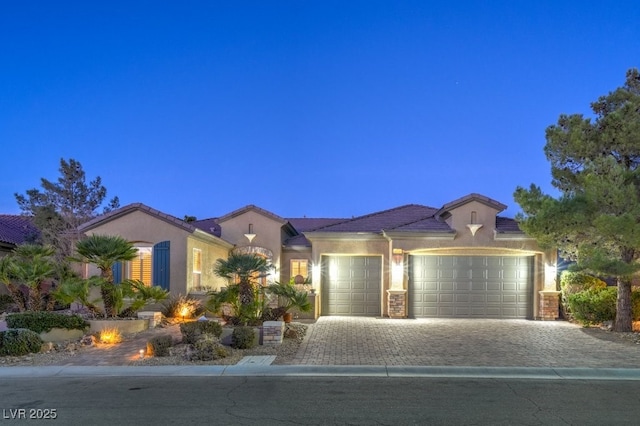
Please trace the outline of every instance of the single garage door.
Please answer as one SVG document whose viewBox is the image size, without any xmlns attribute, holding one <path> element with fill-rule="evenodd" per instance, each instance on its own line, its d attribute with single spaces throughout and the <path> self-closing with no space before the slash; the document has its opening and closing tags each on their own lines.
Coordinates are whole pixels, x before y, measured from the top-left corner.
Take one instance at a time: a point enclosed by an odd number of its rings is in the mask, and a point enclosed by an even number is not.
<svg viewBox="0 0 640 426">
<path fill-rule="evenodd" d="M 375 316 L 381 315 L 381 257 L 377 256 L 322 256 L 322 263 L 323 278 L 322 283 L 322 315 L 330 315 Z"/>
<path fill-rule="evenodd" d="M 409 315 L 416 317 L 502 318 L 532 318 L 533 278 L 533 257 L 489 256 L 448 256 L 416 255 L 410 257 L 409 274 Z"/>
</svg>

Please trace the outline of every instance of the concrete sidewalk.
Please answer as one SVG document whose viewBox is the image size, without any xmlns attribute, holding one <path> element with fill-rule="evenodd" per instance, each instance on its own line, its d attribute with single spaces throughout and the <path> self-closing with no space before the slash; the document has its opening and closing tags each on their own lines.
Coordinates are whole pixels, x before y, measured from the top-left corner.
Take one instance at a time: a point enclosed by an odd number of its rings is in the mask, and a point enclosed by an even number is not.
<svg viewBox="0 0 640 426">
<path fill-rule="evenodd" d="M 23 367 L 0 368 L 0 380 L 15 378 L 78 377 L 160 376 L 165 377 L 185 377 L 189 376 L 206 377 L 255 376 L 346 377 L 379 377 L 474 378 L 550 380 L 573 380 L 640 381 L 640 369 L 550 368 L 510 367 L 435 367 L 413 366 L 310 366 L 262 365 L 258 366 L 238 365 L 229 366 L 166 366 L 144 367 L 119 367 L 115 366 L 101 367 L 67 366 Z"/>
</svg>

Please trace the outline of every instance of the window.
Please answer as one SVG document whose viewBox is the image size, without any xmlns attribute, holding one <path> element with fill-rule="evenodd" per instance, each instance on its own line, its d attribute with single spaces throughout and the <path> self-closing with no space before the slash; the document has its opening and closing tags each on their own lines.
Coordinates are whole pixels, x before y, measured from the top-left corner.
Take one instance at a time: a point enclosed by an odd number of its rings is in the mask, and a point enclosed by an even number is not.
<svg viewBox="0 0 640 426">
<path fill-rule="evenodd" d="M 150 286 L 152 285 L 152 278 L 151 274 L 152 268 L 152 247 L 137 247 L 138 251 L 138 257 L 128 262 L 126 266 L 126 275 L 129 279 L 142 281 L 145 285 Z"/>
<path fill-rule="evenodd" d="M 303 260 L 295 259 L 291 261 L 290 266 L 291 278 L 294 278 L 299 275 L 306 279 L 308 276 L 308 260 Z"/>
<path fill-rule="evenodd" d="M 192 269 L 193 282 L 192 284 L 193 288 L 198 289 L 201 287 L 201 283 L 202 261 L 202 250 L 195 248 L 193 250 L 193 271 Z"/>
</svg>

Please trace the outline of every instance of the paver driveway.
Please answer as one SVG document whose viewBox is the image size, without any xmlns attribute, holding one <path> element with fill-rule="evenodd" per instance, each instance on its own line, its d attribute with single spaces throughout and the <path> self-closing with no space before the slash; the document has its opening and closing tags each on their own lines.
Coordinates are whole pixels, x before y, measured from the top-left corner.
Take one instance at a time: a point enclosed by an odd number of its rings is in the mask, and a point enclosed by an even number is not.
<svg viewBox="0 0 640 426">
<path fill-rule="evenodd" d="M 640 368 L 640 345 L 604 340 L 594 337 L 579 326 L 565 322 L 550 322 L 519 320 L 455 319 L 386 319 L 351 317 L 321 317 L 316 323 L 310 326 L 307 337 L 292 364 L 323 365 L 386 365 L 532 367 L 583 367 Z"/>
</svg>

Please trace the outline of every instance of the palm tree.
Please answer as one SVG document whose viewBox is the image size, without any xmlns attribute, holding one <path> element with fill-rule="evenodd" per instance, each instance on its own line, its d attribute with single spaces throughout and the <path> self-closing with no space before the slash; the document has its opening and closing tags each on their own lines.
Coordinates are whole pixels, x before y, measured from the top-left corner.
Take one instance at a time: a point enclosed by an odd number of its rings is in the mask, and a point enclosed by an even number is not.
<svg viewBox="0 0 640 426">
<path fill-rule="evenodd" d="M 226 259 L 218 259 L 214 265 L 213 270 L 216 275 L 227 279 L 231 281 L 236 280 L 239 287 L 239 293 L 240 305 L 246 307 L 254 304 L 255 294 L 255 289 L 258 284 L 258 279 L 265 276 L 273 267 L 266 258 L 253 254 L 239 254 L 233 253 Z"/>
<path fill-rule="evenodd" d="M 113 273 L 112 268 L 117 262 L 134 260 L 138 254 L 138 249 L 130 242 L 121 237 L 117 236 L 103 235 L 94 234 L 81 240 L 76 244 L 76 252 L 79 255 L 72 260 L 94 264 L 101 272 L 100 277 L 102 278 L 100 288 L 106 317 L 112 317 L 116 315 L 116 298 L 115 294 L 116 288 L 113 281 Z"/>
<path fill-rule="evenodd" d="M 49 311 L 53 306 L 53 298 L 50 298 L 43 304 L 43 292 L 46 288 L 46 282 L 54 279 L 58 271 L 53 260 L 55 249 L 51 246 L 44 246 L 33 244 L 24 244 L 18 246 L 7 256 L 0 261 L 0 279 L 7 287 L 12 297 L 20 310 L 30 310 L 37 311 L 45 309 Z M 25 294 L 21 289 L 25 289 Z"/>
</svg>

